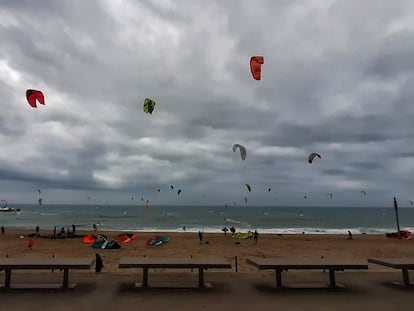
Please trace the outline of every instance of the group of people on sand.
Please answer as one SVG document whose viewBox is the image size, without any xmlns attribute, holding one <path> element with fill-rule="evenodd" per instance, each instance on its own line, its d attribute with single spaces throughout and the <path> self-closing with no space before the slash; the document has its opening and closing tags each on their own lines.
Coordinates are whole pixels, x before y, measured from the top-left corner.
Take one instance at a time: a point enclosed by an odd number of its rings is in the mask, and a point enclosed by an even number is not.
<svg viewBox="0 0 414 311">
<path fill-rule="evenodd" d="M 232 232 L 232 237 L 235 234 L 236 230 L 233 225 L 230 229 L 228 229 L 226 227 L 221 230 L 224 231 L 224 235 L 226 236 L 228 231 L 230 230 L 231 234 Z M 254 244 L 256 245 L 258 241 L 258 238 L 259 234 L 257 230 L 255 230 L 253 234 Z M 198 234 L 200 244 L 203 244 L 203 232 L 201 231 L 199 231 Z"/>
<path fill-rule="evenodd" d="M 228 231 L 230 231 L 232 233 L 232 237 L 235 233 L 236 231 L 236 229 L 233 225 L 229 230 L 227 227 L 225 227 L 221 230 L 223 231 L 225 236 L 226 236 Z"/>
</svg>

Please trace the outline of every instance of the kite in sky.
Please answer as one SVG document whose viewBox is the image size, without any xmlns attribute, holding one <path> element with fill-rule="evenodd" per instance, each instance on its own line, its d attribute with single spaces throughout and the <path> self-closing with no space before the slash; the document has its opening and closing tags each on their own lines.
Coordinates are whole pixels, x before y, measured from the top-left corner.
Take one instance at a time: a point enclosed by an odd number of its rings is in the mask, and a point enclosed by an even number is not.
<svg viewBox="0 0 414 311">
<path fill-rule="evenodd" d="M 308 158 L 308 163 L 311 164 L 316 156 L 317 157 L 320 159 L 321 159 L 321 155 L 317 153 L 311 153 Z"/>
<path fill-rule="evenodd" d="M 34 108 L 37 108 L 37 106 L 36 102 L 38 102 L 43 105 L 45 105 L 45 103 L 44 96 L 42 92 L 38 90 L 29 89 L 27 90 L 26 91 L 26 98 L 30 106 Z"/>
<path fill-rule="evenodd" d="M 248 184 L 246 183 L 245 185 L 248 191 L 251 192 L 251 188 L 250 184 Z"/>
<path fill-rule="evenodd" d="M 236 152 L 237 148 L 239 148 L 242 161 L 243 160 L 245 160 L 246 156 L 246 148 L 243 146 L 239 144 L 234 144 L 232 148 L 233 152 Z"/>
<path fill-rule="evenodd" d="M 153 99 L 146 98 L 144 102 L 144 104 L 143 108 L 144 112 L 148 114 L 152 114 L 153 111 L 155 107 L 155 101 L 151 100 Z"/>
<path fill-rule="evenodd" d="M 261 80 L 261 65 L 264 64 L 264 60 L 263 56 L 252 56 L 250 60 L 250 67 L 252 75 L 255 80 Z"/>
</svg>

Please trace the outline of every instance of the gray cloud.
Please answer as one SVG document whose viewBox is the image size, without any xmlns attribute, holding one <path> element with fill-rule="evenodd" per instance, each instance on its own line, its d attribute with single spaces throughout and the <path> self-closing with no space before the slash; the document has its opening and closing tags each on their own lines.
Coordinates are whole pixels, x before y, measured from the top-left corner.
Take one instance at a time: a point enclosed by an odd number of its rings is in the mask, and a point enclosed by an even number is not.
<svg viewBox="0 0 414 311">
<path fill-rule="evenodd" d="M 414 49 L 412 16 L 414 8 L 412 1 L 400 1 L 398 7 L 388 1 L 317 1 L 306 3 L 295 1 L 261 1 L 259 5 L 234 0 L 225 2 L 217 1 L 133 2 L 90 1 L 79 3 L 71 1 L 44 1 L 35 4 L 29 1 L 3 1 L 0 11 L 0 93 L 3 104 L 0 116 L 0 196 L 11 202 L 33 202 L 32 189 L 43 188 L 47 197 L 44 202 L 86 202 L 88 195 L 116 203 L 130 203 L 131 195 L 144 196 L 157 204 L 221 204 L 236 201 L 248 194 L 251 204 L 303 204 L 303 193 L 312 197 L 312 204 L 327 204 L 326 192 L 334 192 L 336 200 L 328 201 L 334 205 L 384 204 L 392 192 L 409 198 L 414 167 L 412 163 L 413 80 Z M 27 105 L 24 96 L 26 88 L 39 88 L 45 92 L 46 105 L 34 110 Z M 261 81 L 252 80 L 248 62 L 252 55 L 263 55 L 265 59 Z M 157 104 L 152 116 L 144 114 L 142 107 L 145 97 L 153 98 Z M 230 149 L 235 142 L 247 147 L 247 159 L 243 161 Z M 310 152 L 320 152 L 323 158 L 309 165 L 306 158 Z M 171 183 L 184 191 L 179 199 L 168 190 Z M 369 200 L 361 201 L 360 189 L 367 191 Z M 243 185 L 248 182 L 255 190 L 247 194 Z"/>
</svg>

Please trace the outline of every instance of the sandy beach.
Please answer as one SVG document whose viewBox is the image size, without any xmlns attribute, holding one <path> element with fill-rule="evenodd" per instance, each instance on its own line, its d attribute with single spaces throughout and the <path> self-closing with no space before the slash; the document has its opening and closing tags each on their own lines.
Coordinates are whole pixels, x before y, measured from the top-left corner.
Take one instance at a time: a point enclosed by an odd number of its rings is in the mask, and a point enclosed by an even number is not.
<svg viewBox="0 0 414 311">
<path fill-rule="evenodd" d="M 146 308 L 154 310 L 269 310 L 276 308 L 286 310 L 391 310 L 405 307 L 414 301 L 412 290 L 406 290 L 386 285 L 393 281 L 399 281 L 402 277 L 400 271 L 369 264 L 369 270 L 364 272 L 352 271 L 337 274 L 337 280 L 349 285 L 344 289 L 316 289 L 274 290 L 274 271 L 258 271 L 244 262 L 247 257 L 310 258 L 345 258 L 350 262 L 365 262 L 368 257 L 414 257 L 413 240 L 403 241 L 389 239 L 382 235 L 355 235 L 351 241 L 344 235 L 260 235 L 257 246 L 253 244 L 253 239 L 239 240 L 220 234 L 204 234 L 204 244 L 200 245 L 197 233 L 167 233 L 171 240 L 168 244 L 157 246 L 146 246 L 145 241 L 157 233 L 137 233 L 137 239 L 117 250 L 97 250 L 81 242 L 81 238 L 74 238 L 57 240 L 48 238 L 49 232 L 40 231 L 41 237 L 35 237 L 35 245 L 32 251 L 26 250 L 28 239 L 19 237 L 34 232 L 30 230 L 6 230 L 6 234 L 0 236 L 0 256 L 15 258 L 79 257 L 95 257 L 95 253 L 100 253 L 104 262 L 104 268 L 102 272 L 89 271 L 71 272 L 71 280 L 78 283 L 77 288 L 70 290 L 0 290 L 0 305 L 12 310 L 131 310 Z M 145 256 L 179 257 L 221 257 L 232 263 L 233 267 L 232 271 L 208 271 L 205 276 L 206 280 L 214 285 L 212 289 L 137 289 L 133 287 L 134 282 L 140 281 L 141 271 L 123 271 L 117 268 L 120 257 L 128 256 Z M 56 282 L 61 280 L 61 272 L 39 271 L 29 272 L 16 271 L 13 275 L 13 282 Z M 150 281 L 163 281 L 167 278 L 176 282 L 191 281 L 196 283 L 197 272 L 158 269 L 150 273 Z M 288 271 L 283 278 L 287 282 L 327 282 L 328 278 L 327 272 Z M 120 232 L 99 232 L 114 240 Z M 238 259 L 238 272 L 235 271 L 235 255 Z M 79 232 L 79 234 L 87 234 L 95 232 Z M 3 281 L 4 272 L 0 272 Z M 158 235 L 164 235 L 161 231 Z"/>
<path fill-rule="evenodd" d="M 34 237 L 35 245 L 32 251 L 26 250 L 27 238 L 19 238 L 34 232 L 34 230 L 6 230 L 6 235 L 0 235 L 0 256 L 19 257 L 71 257 L 83 257 L 94 256 L 98 252 L 104 260 L 104 271 L 122 273 L 117 267 L 120 258 L 133 256 L 174 257 L 217 257 L 226 259 L 234 265 L 237 255 L 239 272 L 254 272 L 255 268 L 245 263 L 246 257 L 303 258 L 313 258 L 346 259 L 353 262 L 366 262 L 367 257 L 414 257 L 414 240 L 407 240 L 401 241 L 388 238 L 383 235 L 354 235 L 352 240 L 348 240 L 346 235 L 259 235 L 258 244 L 254 246 L 253 239 L 235 239 L 229 234 L 225 235 L 220 233 L 214 234 L 204 233 L 204 243 L 200 245 L 197 233 L 137 233 L 137 239 L 127 244 L 122 244 L 122 248 L 117 250 L 109 250 L 93 249 L 90 245 L 82 243 L 82 238 L 50 239 L 51 232 L 39 230 L 41 237 Z M 157 235 L 167 235 L 171 238 L 169 243 L 158 246 L 146 246 L 146 240 Z M 106 235 L 109 240 L 115 240 L 120 232 L 107 232 L 79 231 L 79 235 L 100 233 Z M 372 266 L 375 271 L 382 268 L 378 266 Z"/>
</svg>

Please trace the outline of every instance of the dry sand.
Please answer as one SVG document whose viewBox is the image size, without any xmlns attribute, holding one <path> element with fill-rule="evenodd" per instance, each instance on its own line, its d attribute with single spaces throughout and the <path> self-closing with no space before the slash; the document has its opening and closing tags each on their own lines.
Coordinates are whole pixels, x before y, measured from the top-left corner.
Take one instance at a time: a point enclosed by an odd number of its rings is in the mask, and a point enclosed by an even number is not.
<svg viewBox="0 0 414 311">
<path fill-rule="evenodd" d="M 354 235 L 353 240 L 348 240 L 346 235 L 259 235 L 258 245 L 253 245 L 253 239 L 242 240 L 233 238 L 229 235 L 219 234 L 204 234 L 204 244 L 200 245 L 197 233 L 137 233 L 137 239 L 127 244 L 122 244 L 122 248 L 118 250 L 109 250 L 93 249 L 90 245 L 82 243 L 81 238 L 59 239 L 45 238 L 50 235 L 50 231 L 40 231 L 40 235 L 45 237 L 35 238 L 35 246 L 32 251 L 26 250 L 27 238 L 21 240 L 20 235 L 26 235 L 34 231 L 14 230 L 6 230 L 6 235 L 0 235 L 0 257 L 49 257 L 53 255 L 57 257 L 94 257 L 98 252 L 104 260 L 104 272 L 123 272 L 117 268 L 120 257 L 142 256 L 163 257 L 218 257 L 226 259 L 234 265 L 236 255 L 238 260 L 238 272 L 256 272 L 255 268 L 245 263 L 247 257 L 303 258 L 316 258 L 343 259 L 354 262 L 366 262 L 367 257 L 405 257 L 414 258 L 414 240 L 407 240 L 401 241 L 388 238 L 383 235 Z M 146 246 L 146 240 L 157 235 L 169 235 L 171 242 L 158 246 Z M 98 232 L 106 235 L 109 240 L 115 239 L 120 232 Z M 372 269 L 379 270 L 381 266 L 373 266 Z M 89 234 L 94 232 L 81 232 L 77 234 Z"/>
<path fill-rule="evenodd" d="M 180 233 L 168 234 L 171 239 L 170 243 L 158 247 L 145 245 L 146 240 L 156 234 L 150 233 L 139 233 L 136 240 L 118 250 L 96 250 L 85 244 L 78 238 L 59 240 L 47 238 L 35 238 L 35 248 L 31 251 L 26 251 L 27 239 L 20 239 L 19 235 L 26 235 L 32 231 L 7 230 L 4 236 L 0 235 L 0 257 L 49 257 L 53 254 L 57 257 L 94 257 L 97 251 L 103 258 L 105 266 L 102 274 L 91 271 L 70 272 L 70 281 L 79 283 L 75 289 L 65 290 L 0 290 L 0 310 L 51 310 L 55 311 L 128 310 L 224 310 L 228 311 L 253 310 L 333 311 L 366 310 L 384 311 L 401 309 L 410 310 L 414 302 L 414 290 L 397 288 L 389 285 L 392 281 L 401 281 L 401 272 L 370 264 L 367 272 L 349 271 L 336 273 L 337 282 L 347 284 L 345 289 L 315 289 L 276 290 L 271 287 L 275 282 L 274 271 L 258 271 L 244 262 L 246 257 L 313 258 L 340 258 L 355 262 L 366 262 L 367 257 L 407 257 L 414 258 L 414 240 L 404 241 L 389 239 L 382 235 L 356 235 L 353 240 L 348 240 L 346 235 L 260 235 L 258 245 L 253 245 L 253 240 L 236 240 L 222 234 L 205 234 L 204 239 L 210 243 L 200 245 L 197 233 Z M 121 271 L 117 267 L 119 258 L 125 256 L 145 256 L 183 257 L 192 255 L 196 257 L 218 257 L 225 258 L 234 265 L 234 259 L 237 255 L 239 272 L 231 271 L 206 271 L 205 280 L 213 284 L 213 288 L 196 289 L 137 289 L 133 287 L 134 282 L 141 280 L 141 270 L 125 269 Z M 197 283 L 197 272 L 160 270 L 149 272 L 150 283 L 168 281 Z M 40 271 L 31 272 L 13 271 L 12 282 L 61 282 L 62 272 Z M 288 271 L 283 277 L 284 283 L 311 282 L 328 282 L 329 272 Z M 102 232 L 111 239 L 116 238 L 118 232 Z M 51 233 L 40 231 L 41 236 Z M 0 272 L 0 278 L 4 277 L 4 272 Z"/>
</svg>

